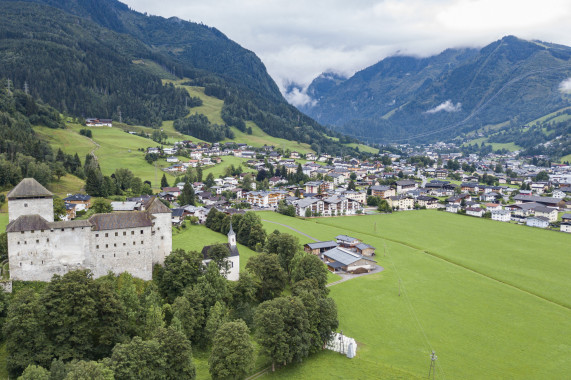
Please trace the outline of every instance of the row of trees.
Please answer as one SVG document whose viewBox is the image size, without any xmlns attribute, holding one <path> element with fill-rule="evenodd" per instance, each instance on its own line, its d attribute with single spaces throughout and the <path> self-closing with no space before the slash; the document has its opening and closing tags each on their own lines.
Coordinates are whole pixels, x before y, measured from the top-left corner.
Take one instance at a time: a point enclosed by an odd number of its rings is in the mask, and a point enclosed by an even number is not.
<svg viewBox="0 0 571 380">
<path fill-rule="evenodd" d="M 212 124 L 205 115 L 196 113 L 187 117 L 175 120 L 174 124 L 174 128 L 178 131 L 185 134 L 190 135 L 209 142 L 216 142 L 227 138 L 231 139 L 234 138 L 234 134 L 227 125 Z"/>
<path fill-rule="evenodd" d="M 106 197 L 128 193 L 135 195 L 147 194 L 152 195 L 151 184 L 147 181 L 143 182 L 140 178 L 135 176 L 129 169 L 122 168 L 118 169 L 110 176 L 104 176 L 101 171 L 99 164 L 95 156 L 88 154 L 85 161 L 84 170 L 86 181 L 85 186 L 85 190 L 89 195 L 99 197 Z"/>
</svg>

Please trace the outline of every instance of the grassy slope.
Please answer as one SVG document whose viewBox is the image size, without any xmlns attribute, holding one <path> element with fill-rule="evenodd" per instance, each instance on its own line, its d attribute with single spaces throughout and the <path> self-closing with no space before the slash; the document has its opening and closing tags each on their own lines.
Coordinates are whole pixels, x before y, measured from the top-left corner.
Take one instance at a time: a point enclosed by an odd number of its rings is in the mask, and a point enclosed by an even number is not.
<svg viewBox="0 0 571 380">
<path fill-rule="evenodd" d="M 57 196 L 61 198 L 65 198 L 69 194 L 73 194 L 81 192 L 84 186 L 84 181 L 77 177 L 68 173 L 66 176 L 60 178 L 60 180 L 52 182 L 46 187 Z"/>
<path fill-rule="evenodd" d="M 0 233 L 3 232 L 5 232 L 5 229 L 8 223 L 8 213 L 6 212 L 2 212 L 4 213 L 0 213 Z"/>
<path fill-rule="evenodd" d="M 232 165 L 237 168 L 238 166 L 242 166 L 243 172 L 256 172 L 248 166 L 246 166 L 247 158 L 244 158 L 232 156 L 224 156 L 220 158 L 222 159 L 222 163 L 213 166 L 205 167 L 203 170 L 203 180 L 205 180 L 207 175 L 211 172 L 216 179 L 221 175 L 224 175 L 226 168 Z"/>
<path fill-rule="evenodd" d="M 81 135 L 74 130 L 67 129 L 53 129 L 45 127 L 37 126 L 33 130 L 38 133 L 40 137 L 51 145 L 54 150 L 60 149 L 67 154 L 73 154 L 77 153 L 83 163 L 85 160 L 85 156 L 96 148 L 96 146 L 91 140 L 86 137 Z"/>
<path fill-rule="evenodd" d="M 372 216 L 313 219 L 309 221 L 285 217 L 274 213 L 263 213 L 261 217 L 290 225 L 319 239 L 330 239 L 341 233 L 347 233 L 377 247 L 377 261 L 386 269 L 382 273 L 353 280 L 331 287 L 331 294 L 337 302 L 342 330 L 360 343 L 357 359 L 350 360 L 317 356 L 292 370 L 292 376 L 283 371 L 284 378 L 318 378 L 322 375 L 338 378 L 368 378 L 375 373 L 384 373 L 387 367 L 394 367 L 421 376 L 426 376 L 429 352 L 434 349 L 438 355 L 437 378 L 562 378 L 571 370 L 571 313 L 569 307 L 563 307 L 519 289 L 526 287 L 536 293 L 562 303 L 568 298 L 571 280 L 561 274 L 569 272 L 571 261 L 568 257 L 569 235 L 442 213 L 426 211 Z M 275 225 L 265 222 L 265 227 L 271 231 Z M 428 254 L 425 250 L 437 254 L 447 260 Z M 507 285 L 501 281 L 512 281 L 516 286 Z M 446 260 L 460 261 L 463 267 Z M 388 239 L 401 240 L 410 246 Z M 398 295 L 400 281 L 402 296 Z"/>
</svg>

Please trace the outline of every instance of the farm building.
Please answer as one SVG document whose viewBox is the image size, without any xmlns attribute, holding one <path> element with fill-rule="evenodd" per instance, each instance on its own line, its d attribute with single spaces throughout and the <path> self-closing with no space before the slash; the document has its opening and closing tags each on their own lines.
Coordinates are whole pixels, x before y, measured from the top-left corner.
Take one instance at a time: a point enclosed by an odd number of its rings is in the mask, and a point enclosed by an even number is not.
<svg viewBox="0 0 571 380">
<path fill-rule="evenodd" d="M 369 272 L 375 268 L 376 261 L 368 257 L 360 255 L 345 249 L 338 247 L 323 253 L 323 259 L 329 270 L 333 272 L 337 272 L 344 271 L 342 272 L 360 273 Z"/>
</svg>

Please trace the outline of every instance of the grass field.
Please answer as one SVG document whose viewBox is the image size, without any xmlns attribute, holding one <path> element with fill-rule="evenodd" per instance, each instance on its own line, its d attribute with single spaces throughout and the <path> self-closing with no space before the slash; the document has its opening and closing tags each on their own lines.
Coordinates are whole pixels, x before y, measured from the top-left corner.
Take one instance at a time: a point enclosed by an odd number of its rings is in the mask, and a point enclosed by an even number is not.
<svg viewBox="0 0 571 380">
<path fill-rule="evenodd" d="M 67 194 L 73 194 L 81 192 L 84 186 L 84 181 L 79 178 L 75 176 L 70 174 L 66 174 L 65 176 L 61 177 L 59 181 L 55 181 L 50 183 L 47 187 L 52 193 L 61 198 L 67 197 Z"/>
<path fill-rule="evenodd" d="M 2 212 L 4 213 L 0 213 L 0 233 L 3 232 L 5 232 L 6 227 L 8 223 L 8 213 L 6 212 Z"/>
<path fill-rule="evenodd" d="M 85 160 L 85 156 L 96 148 L 96 145 L 88 138 L 79 134 L 77 130 L 73 130 L 68 128 L 64 129 L 53 129 L 45 127 L 35 126 L 34 131 L 39 135 L 41 139 L 49 143 L 55 152 L 60 147 L 65 154 L 74 154 L 77 152 L 83 164 Z"/>
<path fill-rule="evenodd" d="M 213 166 L 205 167 L 203 170 L 203 180 L 205 180 L 207 175 L 211 172 L 216 179 L 221 175 L 224 175 L 226 168 L 232 165 L 236 168 L 239 166 L 242 166 L 243 172 L 255 172 L 255 170 L 247 166 L 246 163 L 249 160 L 246 158 L 231 156 L 221 156 L 222 162 L 219 164 Z"/>
<path fill-rule="evenodd" d="M 218 233 L 207 228 L 203 225 L 192 225 L 183 230 L 181 227 L 180 232 L 173 229 L 173 249 L 180 249 L 201 251 L 204 246 L 209 245 L 223 243 L 227 243 L 228 239 L 225 235 Z M 238 248 L 240 253 L 240 270 L 244 269 L 248 259 L 257 253 L 245 246 L 238 244 Z"/>
<path fill-rule="evenodd" d="M 564 156 L 558 161 L 561 163 L 567 162 L 571 162 L 571 154 Z"/>
<path fill-rule="evenodd" d="M 426 377 L 429 365 L 429 354 L 433 348 L 438 355 L 437 378 L 565 378 L 571 370 L 571 280 L 568 275 L 571 268 L 569 253 L 570 237 L 565 234 L 433 211 L 422 211 L 370 216 L 314 219 L 306 221 L 266 212 L 261 214 L 262 218 L 290 225 L 318 239 L 330 239 L 341 233 L 357 237 L 377 248 L 377 262 L 386 269 L 381 273 L 352 280 L 331 287 L 331 294 L 339 307 L 340 329 L 359 342 L 358 356 L 351 360 L 329 354 L 309 358 L 303 365 L 265 377 L 288 378 L 368 378 L 384 376 L 392 378 Z M 275 224 L 264 222 L 266 230 L 274 230 Z M 309 240 L 300 236 L 301 243 Z"/>
</svg>

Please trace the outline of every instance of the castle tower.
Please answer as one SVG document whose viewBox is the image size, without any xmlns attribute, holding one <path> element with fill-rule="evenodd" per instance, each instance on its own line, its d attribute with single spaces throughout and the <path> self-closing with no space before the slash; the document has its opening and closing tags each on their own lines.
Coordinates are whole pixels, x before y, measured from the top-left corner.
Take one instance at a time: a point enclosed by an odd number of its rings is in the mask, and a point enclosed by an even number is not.
<svg viewBox="0 0 571 380">
<path fill-rule="evenodd" d="M 146 212 L 152 216 L 153 224 L 153 235 L 154 239 L 153 246 L 153 264 L 157 263 L 163 265 L 165 258 L 172 252 L 172 211 L 161 202 L 158 198 L 154 197 L 148 201 L 145 207 Z"/>
<path fill-rule="evenodd" d="M 230 229 L 227 236 L 228 236 L 228 243 L 230 246 L 231 247 L 236 247 L 236 238 L 235 231 L 234 233 L 232 226 L 232 222 L 230 225 Z"/>
<path fill-rule="evenodd" d="M 9 221 L 11 222 L 24 215 L 38 215 L 50 222 L 54 222 L 53 198 L 53 194 L 33 178 L 25 178 L 7 194 L 9 215 Z"/>
</svg>

